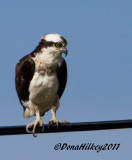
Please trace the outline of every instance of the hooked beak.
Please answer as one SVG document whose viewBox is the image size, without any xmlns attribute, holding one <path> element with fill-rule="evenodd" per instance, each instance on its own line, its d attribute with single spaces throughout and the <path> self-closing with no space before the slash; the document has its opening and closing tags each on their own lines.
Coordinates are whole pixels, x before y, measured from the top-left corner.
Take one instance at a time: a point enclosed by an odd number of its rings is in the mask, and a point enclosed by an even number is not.
<svg viewBox="0 0 132 160">
<path fill-rule="evenodd" d="M 62 54 L 63 52 L 65 54 L 65 58 L 67 56 L 68 52 L 67 48 L 63 48 L 62 50 Z"/>
</svg>

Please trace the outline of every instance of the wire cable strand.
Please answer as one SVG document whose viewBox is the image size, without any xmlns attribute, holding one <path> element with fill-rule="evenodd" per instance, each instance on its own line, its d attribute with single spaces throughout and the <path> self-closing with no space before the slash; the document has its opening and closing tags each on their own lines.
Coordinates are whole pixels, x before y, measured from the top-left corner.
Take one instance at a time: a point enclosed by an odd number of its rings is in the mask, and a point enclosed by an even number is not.
<svg viewBox="0 0 132 160">
<path fill-rule="evenodd" d="M 85 131 L 89 131 L 104 130 L 119 129 L 123 129 L 132 128 L 132 120 L 117 120 L 115 121 L 106 121 L 88 122 L 70 123 L 65 124 L 60 124 L 57 126 L 56 124 L 50 125 L 46 124 L 45 126 L 44 124 L 44 131 L 42 132 L 40 127 L 37 127 L 36 133 L 34 134 L 43 133 L 51 133 L 66 132 L 70 132 Z M 26 131 L 26 126 L 24 125 L 20 126 L 6 126 L 0 127 L 0 136 L 9 135 L 16 135 L 31 134 Z"/>
</svg>

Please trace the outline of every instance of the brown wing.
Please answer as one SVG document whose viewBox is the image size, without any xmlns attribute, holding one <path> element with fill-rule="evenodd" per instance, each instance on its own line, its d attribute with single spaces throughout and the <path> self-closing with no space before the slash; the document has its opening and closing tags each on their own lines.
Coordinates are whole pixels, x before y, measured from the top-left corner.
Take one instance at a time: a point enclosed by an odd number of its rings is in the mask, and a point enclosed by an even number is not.
<svg viewBox="0 0 132 160">
<path fill-rule="evenodd" d="M 35 64 L 31 57 L 31 55 L 28 55 L 24 57 L 17 63 L 16 68 L 16 75 L 15 79 L 16 89 L 21 105 L 23 103 L 20 101 L 27 101 L 29 97 L 29 85 L 31 80 L 32 80 L 35 70 Z"/>
<path fill-rule="evenodd" d="M 67 81 L 67 66 L 65 61 L 63 58 L 63 62 L 61 66 L 61 68 L 60 66 L 57 70 L 57 75 L 59 83 L 59 88 L 57 93 L 59 98 L 60 99 L 65 89 Z"/>
</svg>

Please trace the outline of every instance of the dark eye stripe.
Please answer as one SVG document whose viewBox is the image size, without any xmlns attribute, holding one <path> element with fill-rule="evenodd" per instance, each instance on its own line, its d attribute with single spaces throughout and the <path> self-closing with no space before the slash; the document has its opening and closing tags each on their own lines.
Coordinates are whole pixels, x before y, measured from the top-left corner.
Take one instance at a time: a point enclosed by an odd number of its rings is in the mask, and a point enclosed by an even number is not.
<svg viewBox="0 0 132 160">
<path fill-rule="evenodd" d="M 49 41 L 47 41 L 43 39 L 42 38 L 38 45 L 32 53 L 42 52 L 41 51 L 41 49 L 44 48 L 55 46 L 57 47 L 56 44 L 58 44 L 58 49 L 60 47 L 62 47 L 62 43 L 61 42 L 57 43 Z"/>
<path fill-rule="evenodd" d="M 46 48 L 54 45 L 54 43 L 50 41 L 46 41 L 43 39 L 42 38 L 38 45 L 32 53 L 36 53 L 41 51 L 42 48 Z"/>
<path fill-rule="evenodd" d="M 55 43 L 55 46 L 58 47 L 62 47 L 62 43 Z"/>
</svg>

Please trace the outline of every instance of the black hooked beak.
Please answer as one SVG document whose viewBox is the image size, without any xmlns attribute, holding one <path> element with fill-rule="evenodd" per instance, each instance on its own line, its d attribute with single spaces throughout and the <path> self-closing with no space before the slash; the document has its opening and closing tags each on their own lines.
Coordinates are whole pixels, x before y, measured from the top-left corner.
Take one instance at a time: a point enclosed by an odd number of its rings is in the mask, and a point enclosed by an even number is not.
<svg viewBox="0 0 132 160">
<path fill-rule="evenodd" d="M 65 48 L 64 47 L 63 52 L 65 54 L 65 58 L 67 56 L 68 52 L 67 48 Z"/>
</svg>

